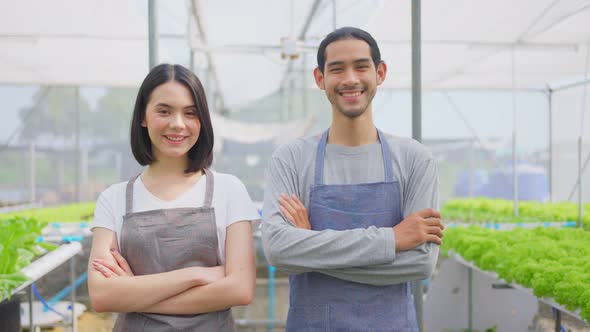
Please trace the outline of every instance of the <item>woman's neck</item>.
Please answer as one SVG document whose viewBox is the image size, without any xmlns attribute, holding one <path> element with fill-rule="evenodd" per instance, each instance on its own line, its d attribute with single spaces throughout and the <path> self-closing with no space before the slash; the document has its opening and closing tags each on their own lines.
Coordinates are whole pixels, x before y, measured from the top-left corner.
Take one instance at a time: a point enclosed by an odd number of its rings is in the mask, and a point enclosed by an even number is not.
<svg viewBox="0 0 590 332">
<path fill-rule="evenodd" d="M 197 173 L 184 173 L 187 167 L 187 163 L 185 161 L 165 159 L 159 159 L 151 164 L 150 164 L 144 173 L 144 178 L 157 179 L 177 179 L 190 177 L 195 175 Z"/>
</svg>

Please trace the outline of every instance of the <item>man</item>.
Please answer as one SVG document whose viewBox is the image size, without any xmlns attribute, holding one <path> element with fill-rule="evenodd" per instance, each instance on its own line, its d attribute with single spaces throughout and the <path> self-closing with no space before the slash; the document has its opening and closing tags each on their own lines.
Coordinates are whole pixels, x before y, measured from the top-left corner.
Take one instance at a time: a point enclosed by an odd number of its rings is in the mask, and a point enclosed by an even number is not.
<svg viewBox="0 0 590 332">
<path fill-rule="evenodd" d="M 426 279 L 430 276 L 436 263 L 443 228 L 438 211 L 438 181 L 435 161 L 427 149 L 414 140 L 381 133 L 374 125 L 372 117 L 372 102 L 377 87 L 386 79 L 387 65 L 381 61 L 378 45 L 371 35 L 357 28 L 345 27 L 330 33 L 321 43 L 317 53 L 318 67 L 313 71 L 318 88 L 324 90 L 332 106 L 332 125 L 323 135 L 299 139 L 276 150 L 270 162 L 263 212 L 262 236 L 265 253 L 271 264 L 290 273 L 290 305 L 287 322 L 287 331 L 418 331 L 410 281 Z"/>
</svg>

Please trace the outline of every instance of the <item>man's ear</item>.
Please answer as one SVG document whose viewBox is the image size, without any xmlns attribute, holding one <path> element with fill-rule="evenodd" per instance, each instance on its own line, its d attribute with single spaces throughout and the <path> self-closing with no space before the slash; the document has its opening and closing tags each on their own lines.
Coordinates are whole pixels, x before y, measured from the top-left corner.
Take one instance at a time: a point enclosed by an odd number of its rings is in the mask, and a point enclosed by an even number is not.
<svg viewBox="0 0 590 332">
<path fill-rule="evenodd" d="M 321 90 L 325 90 L 324 82 L 324 78 L 323 73 L 318 69 L 320 68 L 316 67 L 313 72 L 316 84 Z"/>
<path fill-rule="evenodd" d="M 386 78 L 387 70 L 387 66 L 385 62 L 383 61 L 381 61 L 379 65 L 377 67 L 377 85 L 381 85 L 385 79 Z"/>
</svg>

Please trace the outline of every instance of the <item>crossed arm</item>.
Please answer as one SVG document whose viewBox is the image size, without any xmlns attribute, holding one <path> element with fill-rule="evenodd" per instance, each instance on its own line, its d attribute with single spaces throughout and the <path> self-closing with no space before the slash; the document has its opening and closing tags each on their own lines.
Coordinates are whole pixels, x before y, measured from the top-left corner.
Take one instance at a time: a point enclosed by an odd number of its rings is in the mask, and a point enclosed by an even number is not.
<svg viewBox="0 0 590 332">
<path fill-rule="evenodd" d="M 243 221 L 232 224 L 227 228 L 226 243 L 226 266 L 210 267 L 192 267 L 156 274 L 135 276 L 124 259 L 119 253 L 115 233 L 105 228 L 95 228 L 88 270 L 88 285 L 93 308 L 100 312 L 144 312 L 166 314 L 195 314 L 216 311 L 239 305 L 247 305 L 252 301 L 255 284 L 255 269 L 254 254 L 250 222 Z"/>
<path fill-rule="evenodd" d="M 436 168 L 434 164 L 425 164 L 424 176 L 410 178 L 410 184 L 420 192 L 430 193 L 428 197 L 408 193 L 406 202 L 417 211 L 406 216 L 404 220 L 394 227 L 358 229 L 339 231 L 331 230 L 315 231 L 310 229 L 306 208 L 295 195 L 285 195 L 285 193 L 298 193 L 295 176 L 285 165 L 276 165 L 279 161 L 273 160 L 269 169 L 267 189 L 265 197 L 262 231 L 265 253 L 270 263 L 287 272 L 294 274 L 314 271 L 345 280 L 374 285 L 387 285 L 428 278 L 434 269 L 438 255 L 438 246 L 441 242 L 443 226 L 438 212 L 430 208 L 438 205 Z"/>
</svg>

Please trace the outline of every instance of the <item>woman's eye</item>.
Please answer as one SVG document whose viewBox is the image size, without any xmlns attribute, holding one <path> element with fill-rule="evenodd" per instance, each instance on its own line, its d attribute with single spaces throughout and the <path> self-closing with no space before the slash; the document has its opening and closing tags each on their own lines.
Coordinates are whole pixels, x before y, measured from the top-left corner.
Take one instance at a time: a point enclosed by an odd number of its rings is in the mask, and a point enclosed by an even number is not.
<svg viewBox="0 0 590 332">
<path fill-rule="evenodd" d="M 161 109 L 163 110 L 158 110 L 157 113 L 162 114 L 167 114 L 168 112 L 169 111 L 165 110 Z"/>
</svg>

